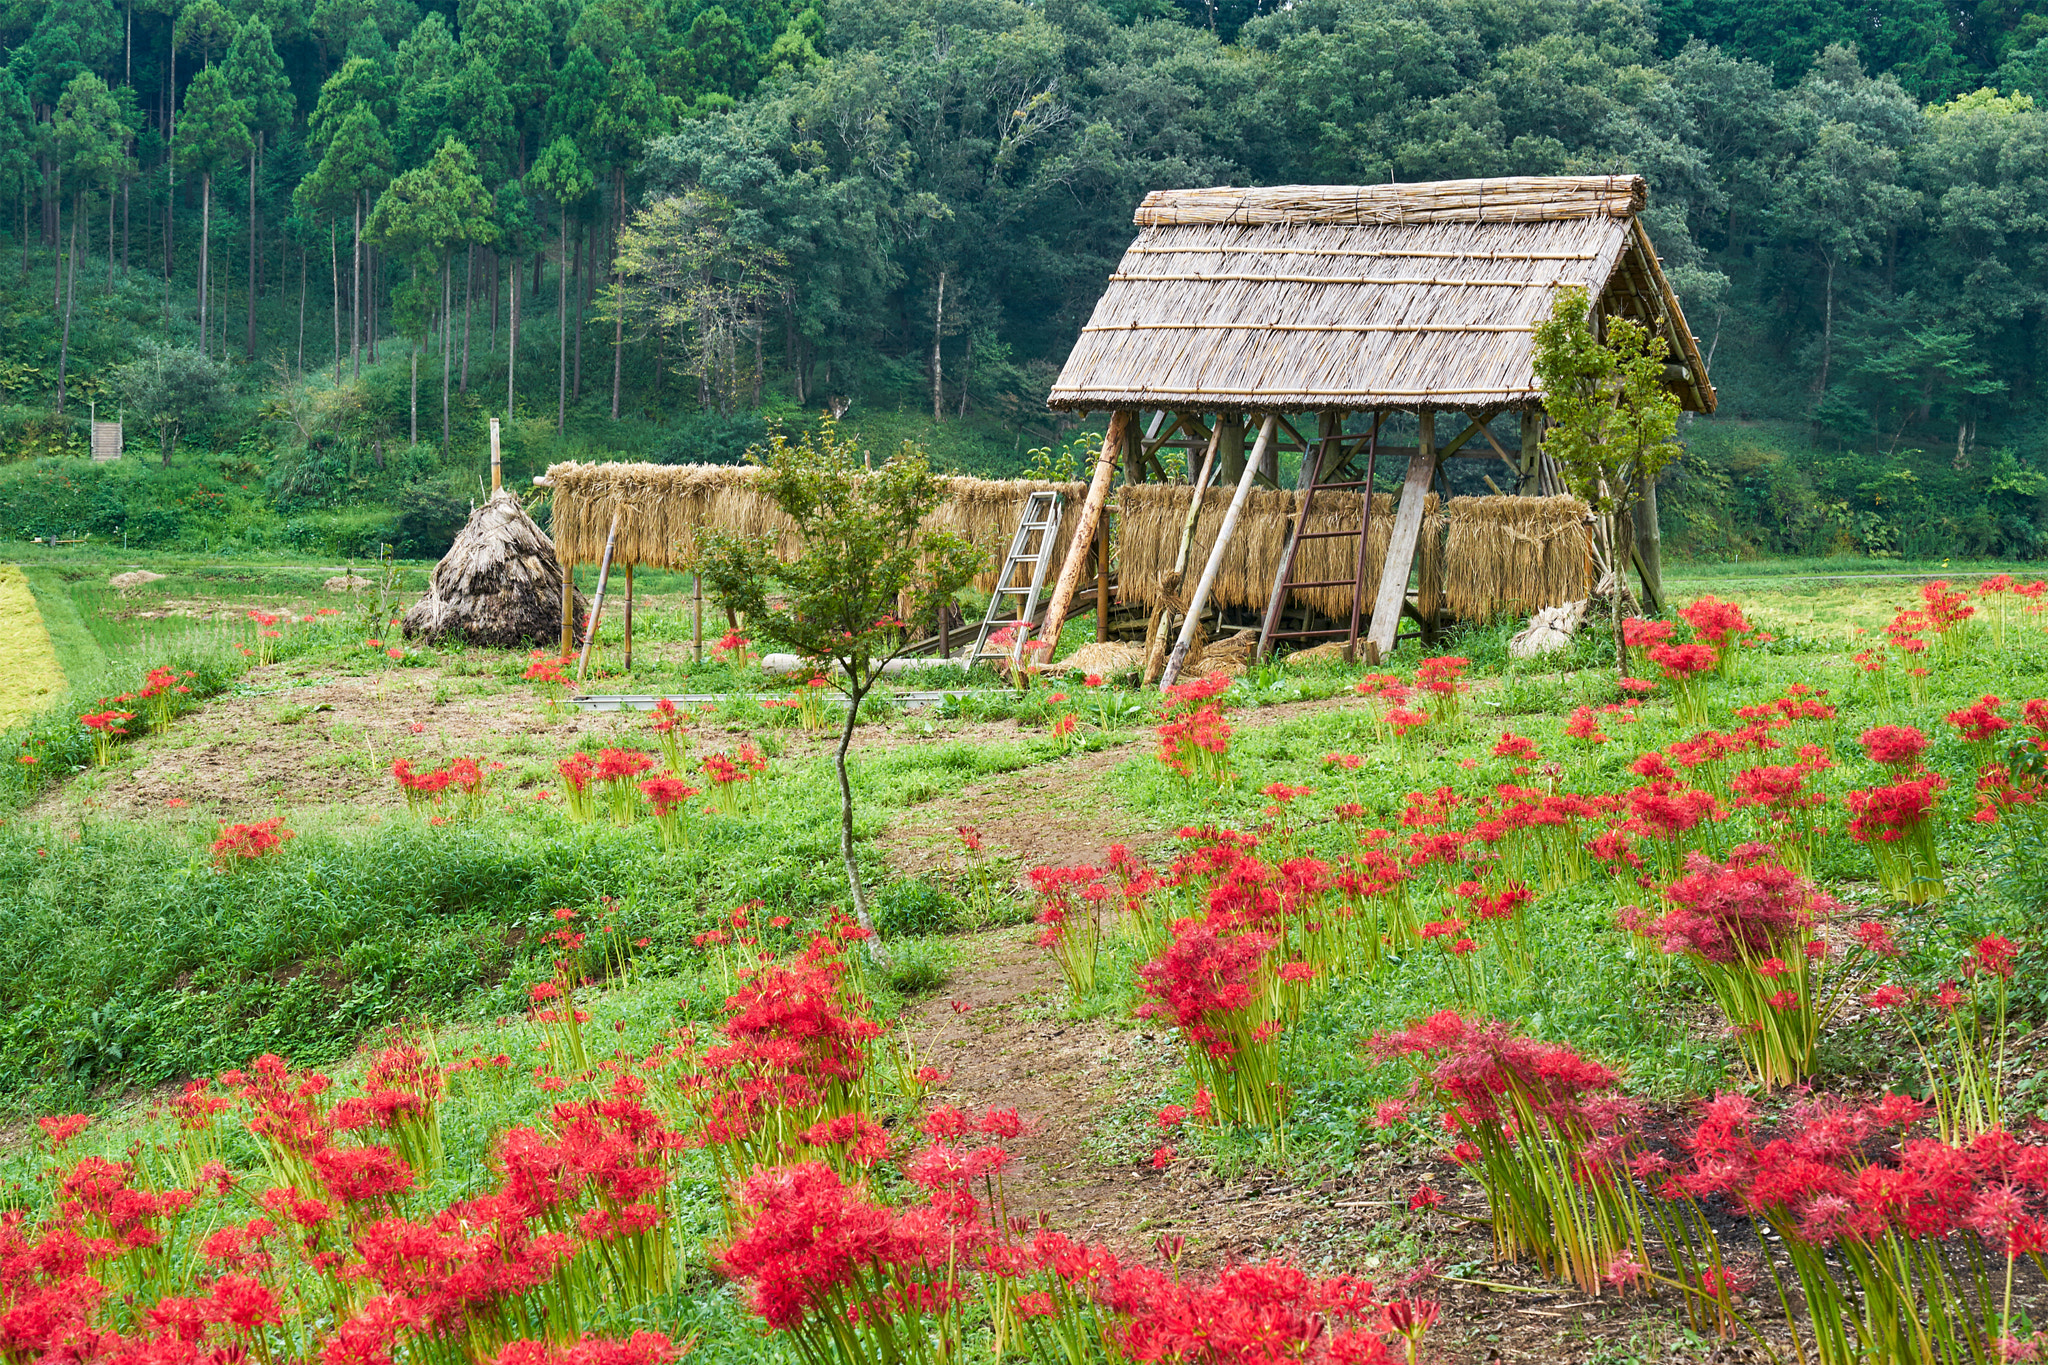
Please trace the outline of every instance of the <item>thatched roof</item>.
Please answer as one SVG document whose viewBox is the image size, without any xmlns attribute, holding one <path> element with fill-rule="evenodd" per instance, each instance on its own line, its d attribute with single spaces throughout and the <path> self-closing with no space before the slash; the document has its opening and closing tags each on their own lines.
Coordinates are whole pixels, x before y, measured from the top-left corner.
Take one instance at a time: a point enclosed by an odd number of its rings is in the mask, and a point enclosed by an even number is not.
<svg viewBox="0 0 2048 1365">
<path fill-rule="evenodd" d="M 688 568 L 696 555 L 698 530 L 715 529 L 771 542 L 778 558 L 789 560 L 802 550 L 793 525 L 759 487 L 765 471 L 755 466 L 570 463 L 551 465 L 546 477 L 553 490 L 552 530 L 566 560 L 584 565 L 599 561 L 614 513 L 622 510 L 614 553 L 617 562 L 673 569 Z M 938 480 L 945 497 L 926 525 L 960 534 L 989 556 L 990 564 L 978 581 L 984 591 L 992 589 L 1030 491 L 1055 490 L 1065 494 L 1068 508 L 1079 506 L 1086 484 L 945 476 Z M 1061 534 L 1047 569 L 1047 584 L 1053 582 L 1068 548 L 1068 535 Z"/>
<path fill-rule="evenodd" d="M 1136 212 L 1140 230 L 1085 326 L 1048 400 L 1053 408 L 1092 410 L 1134 407 L 1227 411 L 1394 408 L 1480 409 L 1537 406 L 1541 396 L 1531 363 L 1532 330 L 1547 317 L 1557 287 L 1585 286 L 1605 313 L 1622 313 L 1654 325 L 1671 345 L 1672 385 L 1689 410 L 1711 411 L 1716 400 L 1700 353 L 1637 216 L 1645 204 L 1644 181 L 1634 175 L 1454 181 L 1370 186 L 1153 191 Z"/>
<path fill-rule="evenodd" d="M 501 489 L 475 510 L 433 572 L 427 594 L 406 613 L 401 627 L 406 635 L 438 640 L 451 635 L 479 645 L 511 649 L 529 643 L 549 645 L 559 637 L 563 579 L 553 545 L 509 491 Z M 587 613 L 587 604 L 579 594 L 575 608 L 578 622 Z"/>
</svg>

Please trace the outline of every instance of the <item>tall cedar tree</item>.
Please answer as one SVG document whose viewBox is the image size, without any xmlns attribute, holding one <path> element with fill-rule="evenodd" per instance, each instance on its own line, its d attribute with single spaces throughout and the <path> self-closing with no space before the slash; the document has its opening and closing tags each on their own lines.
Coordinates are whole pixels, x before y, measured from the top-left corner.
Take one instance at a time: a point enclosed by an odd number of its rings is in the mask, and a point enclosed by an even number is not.
<svg viewBox="0 0 2048 1365">
<path fill-rule="evenodd" d="M 209 306 L 211 298 L 210 275 L 211 195 L 214 177 L 223 169 L 246 157 L 253 146 L 247 107 L 234 97 L 223 69 L 208 65 L 195 77 L 187 91 L 183 118 L 179 122 L 179 163 L 202 178 L 202 208 L 200 258 L 197 304 L 202 350 L 207 348 Z"/>
<path fill-rule="evenodd" d="M 853 798 L 846 762 L 861 704 L 908 642 L 904 622 L 927 620 L 973 578 L 985 562 L 982 553 L 954 533 L 926 530 L 922 524 L 942 498 L 924 450 L 907 441 L 878 469 L 864 473 L 865 453 L 827 424 L 793 444 L 780 435 L 748 452 L 750 461 L 766 470 L 761 489 L 794 523 L 804 546 L 795 559 L 781 564 L 758 539 L 714 532 L 704 537 L 703 570 L 714 597 L 728 611 L 743 613 L 749 630 L 820 665 L 849 702 L 834 758 L 841 799 L 841 851 L 856 916 L 864 928 L 873 928 L 855 851 Z"/>
</svg>

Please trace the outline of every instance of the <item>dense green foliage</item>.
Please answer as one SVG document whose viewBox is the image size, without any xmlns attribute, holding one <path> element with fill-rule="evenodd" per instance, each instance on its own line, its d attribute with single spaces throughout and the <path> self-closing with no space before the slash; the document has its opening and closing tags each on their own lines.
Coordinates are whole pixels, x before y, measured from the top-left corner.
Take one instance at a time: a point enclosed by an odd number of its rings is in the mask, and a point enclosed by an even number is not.
<svg viewBox="0 0 2048 1365">
<path fill-rule="evenodd" d="M 2037 0 L 1857 7 L 1820 0 L 1531 3 L 1203 0 L 888 0 L 862 5 L 787 0 L 505 0 L 160 4 L 33 0 L 0 11 L 0 219 L 20 257 L 0 278 L 1 524 L 11 536 L 55 530 L 162 545 L 347 551 L 394 538 L 390 510 L 417 501 L 466 504 L 482 473 L 485 417 L 507 414 L 507 458 L 522 477 L 557 457 L 733 458 L 752 441 L 841 409 L 870 445 L 921 436 L 942 465 L 1008 473 L 1063 434 L 1040 406 L 1049 381 L 1129 236 L 1131 207 L 1151 187 L 1634 170 L 1651 181 L 1650 227 L 1712 363 L 1725 407 L 1681 431 L 1692 448 L 1665 500 L 1677 550 L 2037 555 L 2048 472 L 2039 375 L 2048 237 L 2048 10 Z M 90 407 L 121 407 L 134 448 L 170 456 L 169 472 L 112 474 L 88 494 L 27 457 L 76 458 Z M 228 369 L 232 393 L 216 392 L 193 351 Z M 250 494 L 222 527 L 214 503 Z"/>
</svg>

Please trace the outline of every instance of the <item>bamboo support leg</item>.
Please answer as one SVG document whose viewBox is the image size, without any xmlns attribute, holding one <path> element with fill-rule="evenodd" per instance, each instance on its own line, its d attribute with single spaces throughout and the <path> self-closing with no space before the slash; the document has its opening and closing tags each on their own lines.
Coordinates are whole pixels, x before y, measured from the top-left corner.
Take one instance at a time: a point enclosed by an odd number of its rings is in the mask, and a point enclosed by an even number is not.
<svg viewBox="0 0 2048 1365">
<path fill-rule="evenodd" d="M 623 616 L 623 667 L 629 674 L 632 668 L 634 594 L 633 566 L 630 562 L 625 566 L 625 594 Z"/>
<path fill-rule="evenodd" d="M 703 661 L 703 600 L 701 574 L 692 573 L 692 641 L 693 663 L 701 665 Z"/>
<path fill-rule="evenodd" d="M 1161 678 L 1162 690 L 1172 686 L 1192 647 L 1201 616 L 1222 566 L 1226 551 L 1266 453 L 1272 448 L 1278 419 L 1276 415 L 1267 415 L 1251 457 L 1245 461 L 1234 494 L 1201 579 L 1187 606 L 1187 616 Z"/>
<path fill-rule="evenodd" d="M 559 655 L 565 660 L 571 655 L 574 642 L 575 565 L 566 560 L 562 565 L 562 598 Z"/>
</svg>

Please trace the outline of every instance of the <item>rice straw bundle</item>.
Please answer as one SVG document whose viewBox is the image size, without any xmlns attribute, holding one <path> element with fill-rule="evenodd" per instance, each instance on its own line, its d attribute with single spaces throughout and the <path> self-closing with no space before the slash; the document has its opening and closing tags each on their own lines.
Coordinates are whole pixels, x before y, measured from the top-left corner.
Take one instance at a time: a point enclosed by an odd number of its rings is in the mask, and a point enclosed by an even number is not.
<svg viewBox="0 0 2048 1365">
<path fill-rule="evenodd" d="M 1447 506 L 1448 535 L 1445 549 L 1448 608 L 1459 619 L 1482 621 L 1532 612 L 1587 597 L 1592 585 L 1586 504 L 1574 497 L 1497 497 L 1454 498 Z"/>
<path fill-rule="evenodd" d="M 760 488 L 765 471 L 755 466 L 669 465 L 620 462 L 552 465 L 554 539 L 564 560 L 589 564 L 599 560 L 614 512 L 623 508 L 615 557 L 618 562 L 665 568 L 686 568 L 698 553 L 698 532 L 709 528 L 773 543 L 775 555 L 786 562 L 802 551 L 794 525 Z M 993 587 L 1029 492 L 1059 490 L 1073 507 L 1085 493 L 1085 484 L 941 477 L 942 500 L 925 527 L 958 533 L 989 555 L 990 565 L 977 581 L 984 592 Z M 1070 537 L 1063 528 L 1047 571 L 1048 585 L 1058 572 Z"/>
<path fill-rule="evenodd" d="M 1191 494 L 1186 484 L 1137 484 L 1119 489 L 1119 572 L 1120 598 L 1152 607 L 1181 607 L 1188 587 L 1202 573 L 1233 492 L 1228 486 L 1207 489 L 1183 581 L 1172 581 L 1172 569 Z M 1250 495 L 1231 544 L 1226 547 L 1211 601 L 1218 606 L 1264 609 L 1282 559 L 1298 495 L 1287 491 L 1256 488 Z M 1298 591 L 1293 597 L 1329 617 L 1349 617 L 1357 543 L 1353 536 L 1304 541 L 1298 551 L 1294 577 L 1301 580 L 1345 579 L 1341 585 Z M 1431 612 L 1442 599 L 1442 518 L 1433 493 L 1427 499 L 1421 542 L 1420 609 Z M 1356 529 L 1362 513 L 1359 492 L 1338 490 L 1316 494 L 1306 531 Z M 1370 598 L 1384 563 L 1396 505 L 1393 495 L 1377 494 L 1369 533 L 1366 597 Z"/>
</svg>

